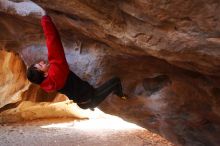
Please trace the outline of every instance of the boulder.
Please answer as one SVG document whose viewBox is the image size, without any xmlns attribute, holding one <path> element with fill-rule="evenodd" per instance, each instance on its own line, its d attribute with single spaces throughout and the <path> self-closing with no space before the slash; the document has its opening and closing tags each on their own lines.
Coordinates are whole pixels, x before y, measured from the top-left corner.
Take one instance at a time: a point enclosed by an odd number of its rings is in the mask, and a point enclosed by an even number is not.
<svg viewBox="0 0 220 146">
<path fill-rule="evenodd" d="M 189 1 L 181 0 L 145 0 L 114 0 L 110 1 L 106 0 L 53 0 L 53 4 L 48 0 L 32 0 L 46 10 L 52 18 L 58 29 L 65 49 L 67 60 L 72 71 L 95 87 L 97 87 L 113 76 L 121 77 L 124 92 L 128 95 L 128 100 L 123 100 L 116 96 L 111 95 L 99 106 L 104 112 L 115 115 L 141 126 L 161 135 L 175 144 L 180 145 L 219 145 L 220 119 L 220 43 L 220 4 L 218 0 L 203 1 L 193 0 Z M 36 86 L 30 84 L 25 77 L 26 67 L 40 60 L 47 60 L 47 52 L 43 32 L 40 23 L 40 19 L 36 17 L 15 15 L 11 12 L 0 12 L 0 48 L 1 75 L 0 103 L 1 107 L 0 114 L 6 116 L 14 109 L 22 107 L 28 101 L 32 101 L 34 107 L 36 102 L 49 102 L 45 105 L 50 105 L 55 101 L 63 103 L 67 98 L 55 93 L 47 94 Z M 61 117 L 66 115 L 68 113 L 61 113 Z M 9 105 L 7 104 L 16 102 L 16 104 Z M 37 116 L 42 118 L 42 114 Z"/>
</svg>

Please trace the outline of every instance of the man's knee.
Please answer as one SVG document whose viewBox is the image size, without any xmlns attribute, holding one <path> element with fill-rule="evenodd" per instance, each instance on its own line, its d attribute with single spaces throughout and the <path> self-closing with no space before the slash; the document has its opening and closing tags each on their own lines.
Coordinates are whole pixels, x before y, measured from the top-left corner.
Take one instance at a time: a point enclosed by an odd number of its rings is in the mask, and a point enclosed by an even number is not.
<svg viewBox="0 0 220 146">
<path fill-rule="evenodd" d="M 88 109 L 90 106 L 87 104 L 77 104 L 80 108 L 84 109 Z"/>
<path fill-rule="evenodd" d="M 90 98 L 88 101 L 84 102 L 77 103 L 78 106 L 83 109 L 94 108 L 93 106 L 94 106 L 92 101 Z"/>
</svg>

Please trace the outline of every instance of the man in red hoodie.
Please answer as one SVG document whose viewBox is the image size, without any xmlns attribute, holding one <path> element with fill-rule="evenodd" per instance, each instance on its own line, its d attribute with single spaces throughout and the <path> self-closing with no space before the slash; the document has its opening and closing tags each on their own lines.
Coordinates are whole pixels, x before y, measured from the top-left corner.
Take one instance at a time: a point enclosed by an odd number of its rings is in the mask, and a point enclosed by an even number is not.
<svg viewBox="0 0 220 146">
<path fill-rule="evenodd" d="M 119 78 L 113 78 L 96 89 L 87 82 L 82 80 L 75 74 L 70 70 L 67 62 L 65 56 L 63 47 L 57 30 L 54 24 L 49 16 L 46 15 L 42 17 L 41 22 L 46 39 L 46 42 L 48 50 L 48 56 L 49 64 L 45 63 L 44 61 L 40 61 L 40 62 L 32 65 L 28 68 L 27 73 L 27 77 L 32 83 L 39 84 L 41 88 L 47 92 L 57 91 L 65 95 L 70 99 L 77 103 L 79 107 L 85 109 L 89 108 L 93 108 L 97 106 L 112 92 L 118 96 L 123 98 L 124 96 L 122 90 L 121 82 Z"/>
</svg>

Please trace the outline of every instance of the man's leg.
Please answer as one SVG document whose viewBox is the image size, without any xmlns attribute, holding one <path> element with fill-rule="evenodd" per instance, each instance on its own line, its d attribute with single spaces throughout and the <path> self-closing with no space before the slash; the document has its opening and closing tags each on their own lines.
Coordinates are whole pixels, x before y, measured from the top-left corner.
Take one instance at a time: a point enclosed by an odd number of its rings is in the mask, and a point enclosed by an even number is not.
<svg viewBox="0 0 220 146">
<path fill-rule="evenodd" d="M 83 109 L 87 109 L 89 108 L 91 109 L 97 107 L 109 94 L 113 92 L 115 94 L 120 97 L 122 97 L 124 96 L 122 91 L 122 87 L 120 79 L 116 77 L 113 78 L 106 82 L 102 85 L 99 87 L 95 89 L 94 94 L 91 94 L 86 98 L 90 99 L 84 102 L 78 103 L 77 103 L 79 107 Z"/>
<path fill-rule="evenodd" d="M 120 97 L 121 97 L 125 96 L 123 94 L 121 82 L 119 78 L 115 77 L 106 82 L 102 85 L 100 87 L 96 88 L 95 94 L 92 100 L 93 104 L 94 107 L 98 106 L 109 94 L 113 92 L 115 94 Z"/>
</svg>

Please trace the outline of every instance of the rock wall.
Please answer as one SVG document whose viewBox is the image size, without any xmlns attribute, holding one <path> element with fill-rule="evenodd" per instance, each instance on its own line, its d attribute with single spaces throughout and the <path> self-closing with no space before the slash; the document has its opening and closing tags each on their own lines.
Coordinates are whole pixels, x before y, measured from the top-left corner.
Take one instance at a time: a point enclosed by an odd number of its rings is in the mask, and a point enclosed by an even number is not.
<svg viewBox="0 0 220 146">
<path fill-rule="evenodd" d="M 220 10 L 220 2 L 217 0 L 203 1 L 195 0 L 188 1 L 180 0 L 144 0 L 115 0 L 111 1 L 103 0 L 54 0 L 52 6 L 50 1 L 46 0 L 33 0 L 38 4 L 44 8 L 53 19 L 60 33 L 65 49 L 66 56 L 71 69 L 82 78 L 86 80 L 96 87 L 113 76 L 119 76 L 122 80 L 124 92 L 130 97 L 128 100 L 123 100 L 113 95 L 108 97 L 99 107 L 105 112 L 119 116 L 128 121 L 133 122 L 161 135 L 176 144 L 183 145 L 219 145 L 220 119 L 220 81 L 219 72 L 220 60 L 219 56 L 220 38 L 220 19 L 218 14 Z M 41 27 L 38 19 L 29 17 L 23 17 L 1 12 L 0 17 L 0 46 L 6 50 L 19 53 L 26 66 L 42 59 L 47 60 L 47 52 Z M 1 81 L 1 106 L 5 105 L 1 111 L 7 122 L 8 111 L 15 107 L 19 108 L 23 104 L 11 106 L 5 104 L 13 103 L 13 94 L 19 94 L 21 90 L 27 85 L 24 73 L 26 67 L 22 67 L 24 71 L 19 71 L 19 65 L 7 64 L 7 51 L 1 51 L 1 62 L 3 62 L 1 77 L 5 79 Z M 37 101 L 52 103 L 57 94 L 53 93 L 48 95 L 33 85 L 22 91 L 23 98 L 17 98 L 16 101 L 31 101 L 34 106 Z M 12 70 L 16 67 L 15 75 L 20 81 L 9 83 L 14 81 L 8 72 Z M 56 101 L 64 101 L 66 97 L 62 97 Z M 65 112 L 58 115 L 65 116 Z M 39 113 L 37 117 L 43 117 Z M 2 95 L 7 93 L 7 97 Z M 6 99 L 11 102 L 5 102 Z M 10 69 L 6 69 L 11 65 Z M 6 82 L 7 77 L 9 81 Z"/>
<path fill-rule="evenodd" d="M 1 55 L 0 62 L 1 66 L 0 67 L 0 73 L 1 77 L 0 82 L 0 96 L 1 94 L 0 103 L 0 108 L 10 103 L 15 103 L 21 100 L 22 99 L 22 95 L 21 95 L 26 89 L 27 91 L 28 83 L 25 74 L 25 66 L 23 62 L 21 60 L 18 54 L 8 52 L 4 51 L 0 51 L 0 57 Z"/>
</svg>

